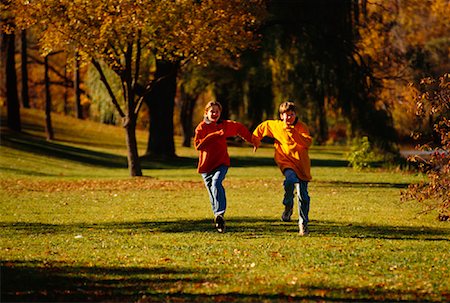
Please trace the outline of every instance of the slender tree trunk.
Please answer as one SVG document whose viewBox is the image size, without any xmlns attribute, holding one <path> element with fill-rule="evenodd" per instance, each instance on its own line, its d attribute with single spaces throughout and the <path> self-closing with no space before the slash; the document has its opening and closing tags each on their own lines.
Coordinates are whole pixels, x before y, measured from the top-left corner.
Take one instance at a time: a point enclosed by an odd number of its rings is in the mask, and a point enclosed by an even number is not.
<svg viewBox="0 0 450 303">
<path fill-rule="evenodd" d="M 139 176 L 143 176 L 139 158 L 138 153 L 136 134 L 136 117 L 131 116 L 127 121 L 124 126 L 126 131 L 126 141 L 127 149 L 128 155 L 127 153 L 128 166 L 130 173 L 131 177 Z"/>
<path fill-rule="evenodd" d="M 78 52 L 75 52 L 74 65 L 74 92 L 76 111 L 76 117 L 79 119 L 83 119 L 83 115 L 80 95 L 81 97 L 80 86 L 80 82 L 79 65 Z"/>
<path fill-rule="evenodd" d="M 52 125 L 51 116 L 51 98 L 50 85 L 49 72 L 48 55 L 46 55 L 44 60 L 45 72 L 45 104 L 45 127 L 47 136 L 47 140 L 53 140 L 54 138 L 54 133 Z"/>
<path fill-rule="evenodd" d="M 136 132 L 137 116 L 135 98 L 135 80 L 137 81 L 139 70 L 140 48 L 140 44 L 138 41 L 137 45 L 136 60 L 136 64 L 133 68 L 133 44 L 129 42 L 125 56 L 125 61 L 126 67 L 124 73 L 121 75 L 123 86 L 124 97 L 127 102 L 127 114 L 124 126 L 126 129 L 126 141 L 128 152 L 128 165 L 131 177 L 142 176 L 142 172 L 138 152 L 136 136 Z M 136 73 L 133 76 L 133 71 Z"/>
<path fill-rule="evenodd" d="M 17 86 L 17 77 L 15 65 L 15 35 L 3 33 L 2 35 L 3 39 L 3 44 L 6 60 L 5 64 L 6 84 L 5 82 L 6 87 L 7 117 L 7 124 L 9 128 L 15 131 L 21 131 L 20 109 Z"/>
<path fill-rule="evenodd" d="M 326 143 L 326 142 L 328 138 L 328 125 L 325 106 L 325 96 L 323 86 L 323 81 L 322 84 L 317 87 L 317 97 L 316 95 L 317 101 L 317 117 L 316 121 L 317 135 L 317 144 L 321 145 Z"/>
<path fill-rule="evenodd" d="M 174 100 L 176 93 L 176 80 L 178 65 L 173 63 L 158 61 L 157 64 L 156 79 L 160 79 L 153 88 L 147 97 L 145 101 L 149 107 L 150 123 L 149 138 L 145 157 L 156 159 L 170 159 L 176 157 L 174 141 L 173 135 L 174 135 L 173 117 L 174 109 Z"/>
<path fill-rule="evenodd" d="M 68 102 L 68 88 L 67 81 L 68 83 L 67 76 L 67 65 L 65 65 L 64 68 L 64 75 L 65 83 L 63 97 L 64 110 L 64 114 L 67 115 L 70 113 Z"/>
<path fill-rule="evenodd" d="M 30 108 L 29 92 L 28 87 L 28 65 L 27 44 L 27 35 L 26 30 L 22 30 L 21 33 L 21 64 L 22 82 L 21 80 L 22 85 L 21 89 L 22 95 L 22 104 L 24 108 Z"/>
<path fill-rule="evenodd" d="M 123 126 L 126 132 L 127 159 L 130 176 L 142 176 L 142 172 L 138 152 L 136 136 L 136 129 L 137 113 L 135 112 L 134 101 L 134 92 L 126 95 L 124 91 L 124 96 L 128 96 L 127 100 L 127 113 L 124 112 L 116 98 L 99 62 L 94 59 L 93 58 L 92 63 L 99 73 L 100 79 L 107 89 L 113 104 L 123 120 Z M 133 80 L 128 73 L 128 77 L 123 80 L 128 81 L 127 86 L 131 89 Z M 126 60 L 131 60 L 131 53 L 126 56 Z"/>
</svg>

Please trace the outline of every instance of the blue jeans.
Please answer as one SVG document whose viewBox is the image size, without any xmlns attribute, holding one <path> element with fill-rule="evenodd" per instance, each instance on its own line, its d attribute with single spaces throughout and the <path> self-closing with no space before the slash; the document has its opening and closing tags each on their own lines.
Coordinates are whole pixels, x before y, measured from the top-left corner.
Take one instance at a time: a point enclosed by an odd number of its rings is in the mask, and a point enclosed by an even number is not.
<svg viewBox="0 0 450 303">
<path fill-rule="evenodd" d="M 309 221 L 309 217 L 308 217 L 310 205 L 310 198 L 308 192 L 308 182 L 299 179 L 293 169 L 286 169 L 283 173 L 285 177 L 284 184 L 283 183 L 285 192 L 283 202 L 284 205 L 288 207 L 293 207 L 294 203 L 294 190 L 296 186 L 298 183 L 297 192 L 299 208 L 299 224 L 307 224 Z"/>
<path fill-rule="evenodd" d="M 222 165 L 217 168 L 211 172 L 207 173 L 202 173 L 201 175 L 203 179 L 208 192 L 213 212 L 215 216 L 224 214 L 226 209 L 226 199 L 225 190 L 221 182 L 225 179 L 226 174 L 228 170 L 228 166 Z"/>
</svg>

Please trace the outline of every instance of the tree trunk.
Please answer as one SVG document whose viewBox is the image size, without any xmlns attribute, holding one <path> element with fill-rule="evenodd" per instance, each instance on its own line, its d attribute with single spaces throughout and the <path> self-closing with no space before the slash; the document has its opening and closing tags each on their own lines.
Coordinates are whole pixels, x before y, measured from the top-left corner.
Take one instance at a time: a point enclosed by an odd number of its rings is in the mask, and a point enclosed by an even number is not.
<svg viewBox="0 0 450 303">
<path fill-rule="evenodd" d="M 5 55 L 6 60 L 5 64 L 6 84 L 5 82 L 6 88 L 7 115 L 7 124 L 9 128 L 15 131 L 21 131 L 20 109 L 19 102 L 17 86 L 17 76 L 15 66 L 15 35 L 3 33 L 3 44 Z"/>
<path fill-rule="evenodd" d="M 45 72 L 45 104 L 45 126 L 47 138 L 47 140 L 53 140 L 54 138 L 54 133 L 52 125 L 51 116 L 51 98 L 50 85 L 49 72 L 48 57 L 50 56 L 46 55 L 44 60 Z"/>
<path fill-rule="evenodd" d="M 316 134 L 316 144 L 321 145 L 325 144 L 328 139 L 328 128 L 327 115 L 325 107 L 325 96 L 323 86 L 323 84 L 317 87 L 317 93 L 316 98 L 317 110 L 316 129 L 317 129 Z"/>
<path fill-rule="evenodd" d="M 176 93 L 176 80 L 178 64 L 169 62 L 157 61 L 157 70 L 155 76 L 157 82 L 151 91 L 145 99 L 145 101 L 149 108 L 150 123 L 149 138 L 146 152 L 144 156 L 153 159 L 170 159 L 176 157 L 173 134 L 174 128 L 173 124 L 174 100 Z"/>
<path fill-rule="evenodd" d="M 30 108 L 29 92 L 28 87 L 28 65 L 27 44 L 27 35 L 26 30 L 22 30 L 21 33 L 21 66 L 22 82 L 21 80 L 22 85 L 21 89 L 22 95 L 22 106 L 25 108 Z"/>
<path fill-rule="evenodd" d="M 80 80 L 79 67 L 78 52 L 75 52 L 74 65 L 74 89 L 75 97 L 76 113 L 76 117 L 79 119 L 83 119 L 83 115 L 80 95 L 81 97 L 80 86 Z"/>
<path fill-rule="evenodd" d="M 67 74 L 67 63 L 64 67 L 64 78 L 66 83 L 64 86 L 63 100 L 64 108 L 64 114 L 69 116 L 70 110 L 68 102 L 68 86 L 67 81 L 68 83 Z"/>
<path fill-rule="evenodd" d="M 130 176 L 132 177 L 139 176 L 143 176 L 139 158 L 138 153 L 136 134 L 136 117 L 130 117 L 124 125 L 126 132 L 127 157 L 128 163 L 128 167 L 130 172 Z"/>
<path fill-rule="evenodd" d="M 180 87 L 181 93 L 181 107 L 180 118 L 183 134 L 183 140 L 182 145 L 185 147 L 191 147 L 191 141 L 193 134 L 193 127 L 192 123 L 193 117 L 193 113 L 196 102 L 196 97 L 190 95 L 186 93 L 183 86 Z"/>
</svg>

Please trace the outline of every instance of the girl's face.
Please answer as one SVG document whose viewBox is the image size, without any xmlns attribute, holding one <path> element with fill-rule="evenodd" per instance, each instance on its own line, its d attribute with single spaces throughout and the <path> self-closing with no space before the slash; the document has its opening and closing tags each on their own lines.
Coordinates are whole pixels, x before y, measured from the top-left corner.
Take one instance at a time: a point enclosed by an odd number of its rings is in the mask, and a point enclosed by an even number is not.
<svg viewBox="0 0 450 303">
<path fill-rule="evenodd" d="M 220 108 L 216 105 L 212 105 L 206 112 L 206 116 L 208 119 L 209 120 L 213 122 L 217 122 L 219 120 L 221 113 Z"/>
<path fill-rule="evenodd" d="M 296 117 L 296 113 L 293 111 L 288 111 L 281 114 L 280 115 L 281 120 L 287 125 L 291 125 L 294 124 Z"/>
</svg>

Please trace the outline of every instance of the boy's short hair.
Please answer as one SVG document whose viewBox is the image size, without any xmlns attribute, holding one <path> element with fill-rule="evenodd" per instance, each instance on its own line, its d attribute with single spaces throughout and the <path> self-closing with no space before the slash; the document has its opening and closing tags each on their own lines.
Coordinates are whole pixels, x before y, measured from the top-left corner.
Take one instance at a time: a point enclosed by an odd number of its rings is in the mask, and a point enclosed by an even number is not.
<svg viewBox="0 0 450 303">
<path fill-rule="evenodd" d="M 222 105 L 217 101 L 211 101 L 207 103 L 204 109 L 205 114 L 212 106 L 218 106 L 220 111 L 222 112 Z"/>
<path fill-rule="evenodd" d="M 296 107 L 294 102 L 286 101 L 288 102 L 284 102 L 279 105 L 279 115 L 280 115 L 286 112 L 291 111 L 296 112 Z"/>
</svg>

